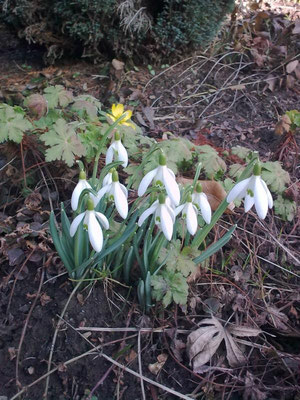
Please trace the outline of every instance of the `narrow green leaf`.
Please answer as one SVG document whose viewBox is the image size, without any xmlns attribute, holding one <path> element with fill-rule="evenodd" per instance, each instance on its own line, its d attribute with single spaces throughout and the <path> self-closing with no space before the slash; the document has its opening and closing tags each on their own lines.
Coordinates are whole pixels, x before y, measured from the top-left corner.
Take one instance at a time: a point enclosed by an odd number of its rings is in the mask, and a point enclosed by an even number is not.
<svg viewBox="0 0 300 400">
<path fill-rule="evenodd" d="M 72 262 L 65 249 L 62 245 L 61 242 L 61 238 L 60 238 L 57 230 L 55 224 L 55 219 L 53 211 L 52 211 L 50 215 L 49 224 L 50 231 L 56 250 L 58 253 L 70 276 L 71 276 L 73 268 L 73 266 Z"/>
<path fill-rule="evenodd" d="M 224 236 L 215 243 L 208 247 L 200 256 L 196 257 L 193 261 L 197 264 L 202 262 L 218 251 L 220 249 L 230 240 L 233 233 L 236 228 L 235 224 Z"/>
<path fill-rule="evenodd" d="M 128 250 L 126 255 L 126 259 L 125 264 L 123 270 L 123 278 L 126 284 L 129 284 L 130 280 L 130 273 L 133 266 L 134 259 L 134 255 L 135 255 L 133 246 L 131 246 Z"/>
</svg>

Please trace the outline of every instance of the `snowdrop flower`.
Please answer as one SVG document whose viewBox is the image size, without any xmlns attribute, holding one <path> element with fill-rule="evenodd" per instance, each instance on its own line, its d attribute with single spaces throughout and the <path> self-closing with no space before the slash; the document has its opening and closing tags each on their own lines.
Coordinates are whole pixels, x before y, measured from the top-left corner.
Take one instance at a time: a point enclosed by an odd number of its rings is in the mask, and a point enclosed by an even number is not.
<svg viewBox="0 0 300 400">
<path fill-rule="evenodd" d="M 82 220 L 83 220 L 84 227 L 88 230 L 88 234 L 91 245 L 96 252 L 100 252 L 103 246 L 103 234 L 101 224 L 105 229 L 109 229 L 109 223 L 106 217 L 102 213 L 94 211 L 94 200 L 90 197 L 87 202 L 87 210 L 76 217 L 73 221 L 70 227 L 70 235 L 72 238 L 75 234 Z"/>
<path fill-rule="evenodd" d="M 125 169 L 126 168 L 128 164 L 128 156 L 127 151 L 123 145 L 120 138 L 120 135 L 117 131 L 114 135 L 114 140 L 108 149 L 106 155 L 106 165 L 112 162 L 113 160 L 118 161 L 123 161 L 122 165 Z"/>
<path fill-rule="evenodd" d="M 113 167 L 104 178 L 102 183 L 102 187 L 103 187 L 112 183 L 112 173 L 114 169 Z"/>
<path fill-rule="evenodd" d="M 175 206 L 178 206 L 180 202 L 180 191 L 175 179 L 175 175 L 171 169 L 167 168 L 166 163 L 166 157 L 162 154 L 160 154 L 159 159 L 159 166 L 145 175 L 140 184 L 138 190 L 138 195 L 142 197 L 153 180 L 154 184 L 164 186 L 166 190 L 168 195 Z"/>
<path fill-rule="evenodd" d="M 202 185 L 198 183 L 196 186 L 196 193 L 192 193 L 192 200 L 193 202 L 201 213 L 203 218 L 208 225 L 211 221 L 212 211 L 206 195 L 202 190 Z"/>
<path fill-rule="evenodd" d="M 198 219 L 197 217 L 198 211 L 196 207 L 192 202 L 192 197 L 193 196 L 189 195 L 186 203 L 182 205 L 181 205 L 175 209 L 175 213 L 176 217 L 179 213 L 182 213 L 182 217 L 186 219 L 187 229 L 190 234 L 193 235 L 196 233 L 198 225 Z"/>
<path fill-rule="evenodd" d="M 132 115 L 132 111 L 130 110 L 128 110 L 124 112 L 124 105 L 122 104 L 118 104 L 116 105 L 114 104 L 112 105 L 111 114 L 107 114 L 108 117 L 114 122 L 116 121 L 123 116 L 125 117 L 118 123 L 121 125 L 129 126 L 135 129 L 135 125 L 131 122 L 127 122 L 131 119 Z"/>
<path fill-rule="evenodd" d="M 106 194 L 108 195 L 110 201 L 113 201 L 120 216 L 124 219 L 128 216 L 128 205 L 127 200 L 128 196 L 128 192 L 125 186 L 120 183 L 119 180 L 117 171 L 113 168 L 112 177 L 112 182 L 101 188 L 98 192 L 97 196 L 97 200 L 100 201 L 102 197 Z"/>
<path fill-rule="evenodd" d="M 241 181 L 232 188 L 227 197 L 227 202 L 230 203 L 236 199 L 240 199 L 245 198 L 244 201 L 245 212 L 248 212 L 254 204 L 259 217 L 265 219 L 268 209 L 273 207 L 273 200 L 270 192 L 266 184 L 261 177 L 261 167 L 259 164 L 255 164 L 253 171 L 253 175 L 251 177 Z"/>
<path fill-rule="evenodd" d="M 81 170 L 79 174 L 79 181 L 75 187 L 72 194 L 71 201 L 71 207 L 73 211 L 76 211 L 78 207 L 78 204 L 80 195 L 84 189 L 92 189 L 92 188 L 86 179 L 86 175 L 84 171 Z M 93 199 L 94 201 L 95 197 L 93 196 L 91 196 Z"/>
<path fill-rule="evenodd" d="M 175 215 L 173 210 L 167 203 L 165 195 L 161 193 L 158 200 L 155 201 L 148 209 L 143 212 L 138 221 L 138 225 L 141 226 L 144 222 L 151 214 L 155 214 L 155 223 L 159 226 L 167 240 L 171 240 L 173 233 L 173 225 L 175 221 Z"/>
</svg>

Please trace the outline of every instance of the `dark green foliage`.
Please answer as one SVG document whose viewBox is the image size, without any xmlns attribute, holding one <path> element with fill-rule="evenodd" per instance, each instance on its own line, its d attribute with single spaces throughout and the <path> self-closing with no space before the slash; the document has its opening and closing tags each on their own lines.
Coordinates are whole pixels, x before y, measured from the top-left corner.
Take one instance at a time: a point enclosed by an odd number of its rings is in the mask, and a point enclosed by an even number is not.
<svg viewBox="0 0 300 400">
<path fill-rule="evenodd" d="M 171 56 L 199 46 L 205 46 L 215 37 L 226 14 L 232 10 L 235 0 L 163 0 L 155 2 L 144 0 L 16 0 L 7 1 L 0 0 L 0 6 L 3 10 L 1 18 L 14 27 L 19 33 L 29 41 L 45 45 L 48 51 L 48 56 L 56 57 L 64 51 L 80 50 L 84 57 L 95 58 L 101 54 L 105 54 L 111 56 L 135 58 L 135 62 Z"/>
<path fill-rule="evenodd" d="M 165 0 L 164 8 L 157 18 L 157 22 L 152 29 L 159 39 L 161 45 L 168 54 L 179 49 L 184 49 L 188 46 L 196 47 L 197 46 L 205 46 L 215 37 L 226 14 L 232 11 L 234 6 L 234 0 Z"/>
</svg>

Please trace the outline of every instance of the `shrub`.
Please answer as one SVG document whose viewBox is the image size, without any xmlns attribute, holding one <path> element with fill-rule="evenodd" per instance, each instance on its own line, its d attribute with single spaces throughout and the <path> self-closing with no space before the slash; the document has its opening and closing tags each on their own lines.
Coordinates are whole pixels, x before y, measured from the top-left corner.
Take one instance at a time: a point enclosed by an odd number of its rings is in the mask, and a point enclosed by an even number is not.
<svg viewBox="0 0 300 400">
<path fill-rule="evenodd" d="M 154 58 L 158 55 L 165 57 L 175 56 L 191 48 L 206 46 L 217 33 L 226 14 L 232 10 L 235 0 L 163 0 L 156 2 L 144 0 L 79 0 L 70 2 L 66 0 L 15 0 L 8 2 L 4 0 L 0 0 L 0 7 L 2 7 L 2 19 L 16 29 L 20 37 L 25 37 L 27 41 L 37 43 L 47 47 L 47 55 L 53 59 L 61 55 L 63 50 L 80 49 L 83 56 L 94 58 L 102 54 L 118 57 L 134 57 L 141 62 L 143 57 L 149 59 Z"/>
</svg>

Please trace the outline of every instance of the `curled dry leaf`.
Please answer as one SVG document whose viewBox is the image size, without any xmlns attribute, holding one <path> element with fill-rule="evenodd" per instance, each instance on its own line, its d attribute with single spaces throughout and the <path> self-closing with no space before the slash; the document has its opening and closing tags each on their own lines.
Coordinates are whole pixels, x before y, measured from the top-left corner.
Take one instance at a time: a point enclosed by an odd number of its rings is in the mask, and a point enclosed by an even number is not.
<svg viewBox="0 0 300 400">
<path fill-rule="evenodd" d="M 157 375 L 163 367 L 166 361 L 167 361 L 168 355 L 164 353 L 161 353 L 157 358 L 158 361 L 157 362 L 153 364 L 149 364 L 149 367 L 148 365 L 149 370 L 152 374 Z"/>
<path fill-rule="evenodd" d="M 242 337 L 257 336 L 261 331 L 260 329 L 243 326 L 232 325 L 224 327 L 214 316 L 213 318 L 205 319 L 200 322 L 200 328 L 190 334 L 187 340 L 187 349 L 189 358 L 194 371 L 196 372 L 201 369 L 201 367 L 209 361 L 216 352 L 223 340 L 225 341 L 226 351 L 226 355 L 229 365 L 232 367 L 245 364 L 246 360 L 246 357 L 238 346 L 233 336 Z"/>
<path fill-rule="evenodd" d="M 286 114 L 282 116 L 277 124 L 276 123 L 275 129 L 275 133 L 278 135 L 282 135 L 290 131 L 291 121 L 288 115 L 287 116 Z"/>
<path fill-rule="evenodd" d="M 199 180 L 198 183 L 202 184 L 203 191 L 207 196 L 210 205 L 213 211 L 215 211 L 223 200 L 226 198 L 227 194 L 223 187 L 220 183 L 216 181 L 204 180 Z M 178 182 L 184 185 L 192 184 L 194 180 L 186 178 L 182 177 L 178 177 Z M 234 209 L 234 204 L 230 203 L 227 208 L 226 212 L 229 213 Z"/>
<path fill-rule="evenodd" d="M 299 63 L 299 61 L 297 60 L 296 60 L 289 62 L 286 66 L 286 70 L 288 74 L 291 74 L 297 67 Z"/>
</svg>

